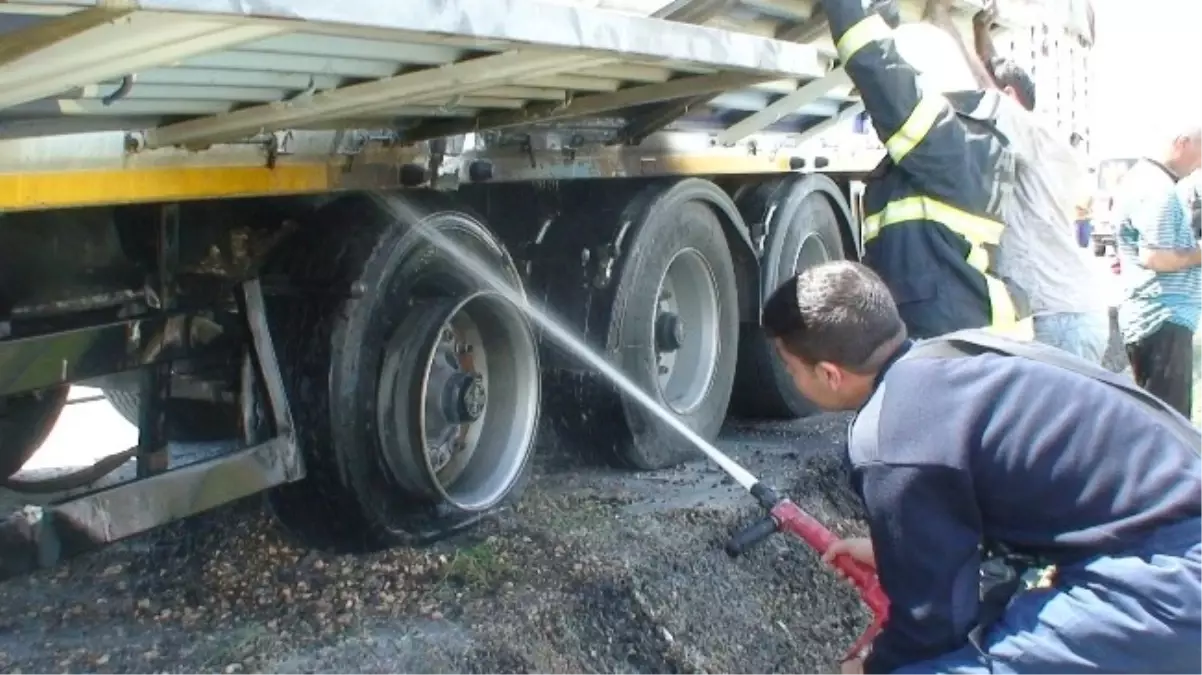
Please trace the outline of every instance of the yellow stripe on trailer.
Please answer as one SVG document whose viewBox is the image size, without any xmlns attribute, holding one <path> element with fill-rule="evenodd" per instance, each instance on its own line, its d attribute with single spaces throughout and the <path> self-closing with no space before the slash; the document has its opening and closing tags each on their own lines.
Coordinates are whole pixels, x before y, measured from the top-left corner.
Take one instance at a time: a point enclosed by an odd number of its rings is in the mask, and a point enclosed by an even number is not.
<svg viewBox="0 0 1202 675">
<path fill-rule="evenodd" d="M 0 211 L 16 211 L 119 204 L 310 193 L 333 191 L 343 187 L 341 168 L 321 163 L 278 165 L 272 168 L 257 166 L 163 167 L 0 174 Z"/>
</svg>

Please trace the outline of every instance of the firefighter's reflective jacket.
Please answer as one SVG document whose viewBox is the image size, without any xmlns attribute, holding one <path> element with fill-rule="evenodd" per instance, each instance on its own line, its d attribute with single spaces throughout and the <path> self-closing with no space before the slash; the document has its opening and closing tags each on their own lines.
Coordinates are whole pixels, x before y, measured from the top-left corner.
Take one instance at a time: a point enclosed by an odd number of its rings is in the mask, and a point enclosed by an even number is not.
<svg viewBox="0 0 1202 675">
<path fill-rule="evenodd" d="M 859 0 L 824 0 L 840 60 L 856 87 L 888 154 L 869 180 L 864 195 L 864 259 L 889 286 L 913 337 L 930 337 L 961 329 L 987 327 L 1021 337 L 1026 326 L 1019 323 L 1019 312 L 1004 283 L 993 274 L 991 258 L 1003 232 L 1002 206 L 1014 184 L 1015 161 L 1005 138 L 991 122 L 1001 94 L 991 90 L 943 94 L 921 91 L 917 72 L 899 54 L 890 28 L 878 14 L 865 12 Z"/>
</svg>

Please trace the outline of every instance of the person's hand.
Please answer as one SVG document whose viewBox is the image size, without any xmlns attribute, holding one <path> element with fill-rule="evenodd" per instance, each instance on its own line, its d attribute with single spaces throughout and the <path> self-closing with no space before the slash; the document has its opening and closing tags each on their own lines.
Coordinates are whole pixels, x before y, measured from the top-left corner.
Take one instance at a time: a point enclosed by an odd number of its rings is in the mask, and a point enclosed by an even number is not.
<svg viewBox="0 0 1202 675">
<path fill-rule="evenodd" d="M 975 14 L 973 18 L 974 24 L 981 27 L 990 28 L 998 21 L 998 11 L 997 0 L 985 0 L 982 5 L 982 9 Z"/>
<path fill-rule="evenodd" d="M 863 659 L 859 658 L 853 658 L 842 662 L 840 665 L 840 672 L 846 675 L 861 675 L 864 673 L 863 666 Z"/>
<path fill-rule="evenodd" d="M 824 554 L 822 559 L 825 563 L 833 565 L 835 558 L 845 555 L 875 570 L 875 558 L 871 540 L 867 538 L 849 538 L 837 541 L 830 546 Z M 846 576 L 836 567 L 836 571 L 842 576 Z"/>
</svg>

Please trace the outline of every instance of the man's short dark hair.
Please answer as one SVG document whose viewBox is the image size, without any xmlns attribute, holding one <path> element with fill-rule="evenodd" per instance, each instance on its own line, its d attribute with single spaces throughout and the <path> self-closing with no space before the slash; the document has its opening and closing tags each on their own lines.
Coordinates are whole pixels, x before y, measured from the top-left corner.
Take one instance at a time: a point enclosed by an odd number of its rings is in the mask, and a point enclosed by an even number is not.
<svg viewBox="0 0 1202 675">
<path fill-rule="evenodd" d="M 816 266 L 793 277 L 774 291 L 764 306 L 762 324 L 769 337 L 780 339 L 788 351 L 807 363 L 830 362 L 855 372 L 866 372 L 880 366 L 880 361 L 889 356 L 881 348 L 905 338 L 905 328 L 888 288 L 878 276 L 865 266 L 850 261 L 835 261 Z"/>
<path fill-rule="evenodd" d="M 1012 60 L 1002 57 L 995 57 L 988 62 L 987 66 L 990 75 L 1000 89 L 1011 88 L 1017 93 L 1023 107 L 1030 111 L 1034 111 L 1036 104 L 1036 90 L 1034 82 L 1027 72 Z"/>
</svg>

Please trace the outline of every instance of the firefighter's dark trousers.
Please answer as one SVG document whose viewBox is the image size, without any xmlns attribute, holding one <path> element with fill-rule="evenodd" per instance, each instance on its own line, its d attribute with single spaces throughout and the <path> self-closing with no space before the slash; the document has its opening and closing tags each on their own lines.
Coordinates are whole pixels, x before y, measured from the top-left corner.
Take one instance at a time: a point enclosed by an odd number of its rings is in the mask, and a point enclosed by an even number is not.
<svg viewBox="0 0 1202 675">
<path fill-rule="evenodd" d="M 1091 672 L 1202 673 L 1202 546 L 1199 542 L 1202 520 L 1193 518 L 1160 529 L 1141 544 L 1121 553 L 1101 556 L 1059 569 L 1055 586 L 1025 590 L 1015 595 L 1003 616 L 986 635 L 984 646 L 991 659 L 986 659 L 971 645 L 934 659 L 906 666 L 897 673 L 1087 673 Z"/>
</svg>

